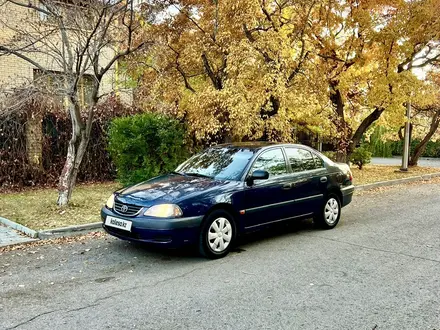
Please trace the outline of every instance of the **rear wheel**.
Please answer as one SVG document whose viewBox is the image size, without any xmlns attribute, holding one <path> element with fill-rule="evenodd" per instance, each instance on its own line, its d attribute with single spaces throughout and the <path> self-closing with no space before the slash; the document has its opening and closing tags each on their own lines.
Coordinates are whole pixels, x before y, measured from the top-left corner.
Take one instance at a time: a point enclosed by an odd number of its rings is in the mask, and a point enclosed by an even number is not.
<svg viewBox="0 0 440 330">
<path fill-rule="evenodd" d="M 199 241 L 199 250 L 202 255 L 208 258 L 213 259 L 222 258 L 228 254 L 235 239 L 235 223 L 232 216 L 227 212 L 223 210 L 217 210 L 208 215 L 202 226 Z"/>
<path fill-rule="evenodd" d="M 331 229 L 335 227 L 338 223 L 340 219 L 341 213 L 341 205 L 339 197 L 334 193 L 328 195 L 323 206 L 320 211 L 315 217 L 316 224 L 325 229 Z"/>
</svg>

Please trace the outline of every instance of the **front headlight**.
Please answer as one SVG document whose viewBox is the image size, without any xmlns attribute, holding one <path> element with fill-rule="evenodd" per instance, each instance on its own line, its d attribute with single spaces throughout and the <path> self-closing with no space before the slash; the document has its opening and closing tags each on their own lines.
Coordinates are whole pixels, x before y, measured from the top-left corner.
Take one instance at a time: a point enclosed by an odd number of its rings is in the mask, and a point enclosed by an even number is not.
<svg viewBox="0 0 440 330">
<path fill-rule="evenodd" d="M 106 207 L 110 209 L 112 209 L 114 206 L 114 202 L 115 196 L 113 193 L 108 199 L 106 203 Z"/>
<path fill-rule="evenodd" d="M 155 205 L 147 209 L 144 215 L 147 216 L 163 218 L 180 217 L 183 213 L 179 206 L 178 206 L 174 204 L 158 204 L 160 205 Z"/>
</svg>

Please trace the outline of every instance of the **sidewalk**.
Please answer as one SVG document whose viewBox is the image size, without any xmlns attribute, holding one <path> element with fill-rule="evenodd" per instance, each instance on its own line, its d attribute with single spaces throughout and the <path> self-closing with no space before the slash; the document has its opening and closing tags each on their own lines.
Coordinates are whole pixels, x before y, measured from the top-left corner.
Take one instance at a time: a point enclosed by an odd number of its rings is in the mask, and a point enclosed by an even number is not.
<svg viewBox="0 0 440 330">
<path fill-rule="evenodd" d="M 35 239 L 29 237 L 23 234 L 22 234 L 15 230 L 2 224 L 0 224 L 0 247 L 9 245 L 14 244 L 24 243 L 27 242 L 34 241 Z"/>
<path fill-rule="evenodd" d="M 379 157 L 372 157 L 371 162 L 371 164 L 376 165 L 393 165 L 398 166 L 402 164 L 402 157 L 383 158 Z M 440 158 L 431 158 L 421 157 L 418 162 L 418 166 L 425 167 L 433 167 L 437 168 L 438 166 L 440 169 Z"/>
<path fill-rule="evenodd" d="M 85 234 L 92 231 L 98 231 L 102 230 L 102 223 L 98 222 L 79 225 L 75 225 L 61 228 L 50 229 L 41 231 L 36 231 L 14 222 L 4 218 L 0 217 L 0 247 L 10 245 L 36 241 L 40 239 L 47 239 Z M 424 174 L 396 179 L 359 185 L 356 186 L 356 191 L 363 191 L 381 187 L 399 185 L 412 182 L 429 180 L 433 178 L 440 177 L 440 170 L 439 172 L 428 174 Z M 437 159 L 433 159 L 434 162 L 438 162 L 440 168 L 440 160 Z M 389 158 L 382 158 L 381 161 L 389 161 Z"/>
</svg>

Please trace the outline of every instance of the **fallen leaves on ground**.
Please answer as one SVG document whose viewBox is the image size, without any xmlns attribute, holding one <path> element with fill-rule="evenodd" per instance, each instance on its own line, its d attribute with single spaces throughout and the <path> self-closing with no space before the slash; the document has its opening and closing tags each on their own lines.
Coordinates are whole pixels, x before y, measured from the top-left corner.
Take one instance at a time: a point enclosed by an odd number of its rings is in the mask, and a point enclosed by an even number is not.
<svg viewBox="0 0 440 330">
<path fill-rule="evenodd" d="M 73 193 L 71 203 L 66 207 L 61 208 L 56 205 L 57 195 L 56 189 L 50 189 L 44 188 L 39 190 L 33 189 L 26 191 L 4 194 L 0 194 L 0 216 L 21 224 L 34 230 L 39 230 L 56 228 L 102 221 L 100 220 L 100 210 L 112 192 L 116 190 L 120 187 L 118 183 L 110 182 L 112 183 L 88 184 L 77 185 Z"/>
<path fill-rule="evenodd" d="M 360 171 L 357 167 L 352 167 L 352 171 L 355 185 L 360 185 L 377 182 L 399 179 L 407 178 L 411 177 L 440 172 L 440 168 L 422 167 L 412 167 L 406 172 L 400 171 L 400 166 L 373 165 L 367 165 Z"/>
<path fill-rule="evenodd" d="M 393 189 L 402 189 L 402 187 L 407 186 L 416 186 L 425 185 L 436 184 L 440 184 L 440 177 L 437 177 L 425 180 L 421 180 L 410 182 L 400 184 L 391 186 L 382 187 L 378 187 L 366 190 L 355 190 L 354 196 L 372 195 L 378 195 Z"/>
<path fill-rule="evenodd" d="M 80 235 L 68 237 L 64 237 L 37 241 L 26 243 L 1 247 L 0 248 L 0 256 L 6 252 L 15 251 L 19 251 L 26 252 L 34 255 L 37 251 L 34 249 L 40 246 L 53 245 L 74 244 L 72 243 L 83 242 L 92 239 L 104 239 L 108 237 L 106 233 L 102 231 L 97 231 L 95 232 L 90 232 L 84 235 Z M 89 252 L 91 249 L 85 249 L 84 252 Z"/>
</svg>

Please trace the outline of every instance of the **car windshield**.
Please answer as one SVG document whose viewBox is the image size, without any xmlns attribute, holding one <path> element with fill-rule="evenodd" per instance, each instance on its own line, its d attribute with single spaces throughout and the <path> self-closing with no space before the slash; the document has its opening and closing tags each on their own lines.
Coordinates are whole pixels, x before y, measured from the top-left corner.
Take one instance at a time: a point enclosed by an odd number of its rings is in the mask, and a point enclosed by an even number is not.
<svg viewBox="0 0 440 330">
<path fill-rule="evenodd" d="M 249 161 L 254 156 L 254 151 L 252 150 L 240 148 L 221 148 L 217 147 L 208 149 L 194 156 L 178 167 L 175 171 L 183 174 L 201 177 L 207 177 L 219 180 L 239 180 Z"/>
</svg>

